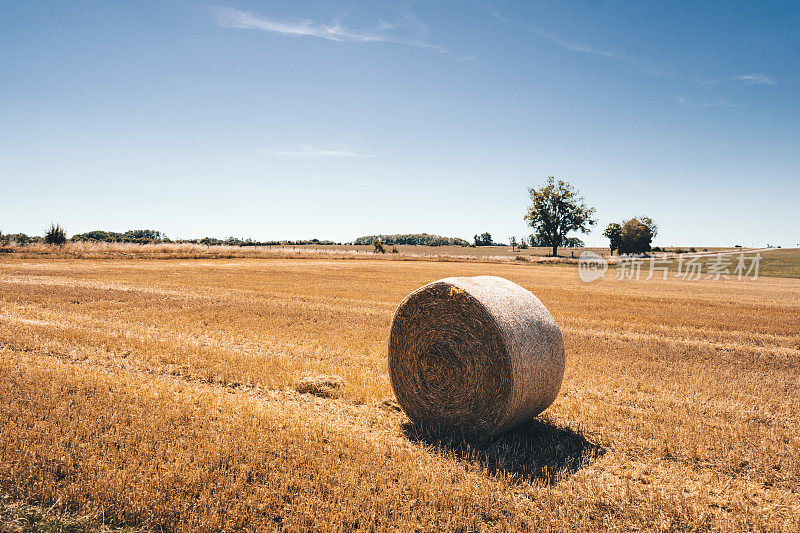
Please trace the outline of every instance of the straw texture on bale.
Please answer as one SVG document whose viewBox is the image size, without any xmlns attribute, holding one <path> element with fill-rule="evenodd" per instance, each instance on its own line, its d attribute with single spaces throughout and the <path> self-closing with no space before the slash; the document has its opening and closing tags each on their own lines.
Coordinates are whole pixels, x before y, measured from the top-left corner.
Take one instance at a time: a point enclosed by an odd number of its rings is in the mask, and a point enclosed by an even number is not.
<svg viewBox="0 0 800 533">
<path fill-rule="evenodd" d="M 395 313 L 389 339 L 389 368 L 392 386 L 399 404 L 415 424 L 481 438 L 499 435 L 538 415 L 553 402 L 561 386 L 565 363 L 563 340 L 560 329 L 547 309 L 531 292 L 508 280 L 493 276 L 446 278 L 427 285 L 410 294 L 400 305 Z"/>
</svg>

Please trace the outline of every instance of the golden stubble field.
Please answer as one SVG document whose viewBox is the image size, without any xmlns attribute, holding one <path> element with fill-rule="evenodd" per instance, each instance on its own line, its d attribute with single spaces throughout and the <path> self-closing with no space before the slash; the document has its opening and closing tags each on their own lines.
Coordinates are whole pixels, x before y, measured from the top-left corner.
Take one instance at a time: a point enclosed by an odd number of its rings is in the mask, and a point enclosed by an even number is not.
<svg viewBox="0 0 800 533">
<path fill-rule="evenodd" d="M 32 502 L 73 517 L 89 528 L 101 523 L 155 530 L 277 529 L 532 530 L 799 530 L 800 515 L 800 280 L 763 277 L 756 281 L 604 281 L 583 285 L 573 268 L 527 264 L 302 259 L 134 260 L 29 259 L 10 257 L 0 261 L 0 487 L 6 500 Z M 407 292 L 446 275 L 501 275 L 533 291 L 552 312 L 565 336 L 567 368 L 560 396 L 541 417 L 511 434 L 477 448 L 454 442 L 437 442 L 414 431 L 394 403 L 387 373 L 386 344 L 392 312 Z"/>
</svg>

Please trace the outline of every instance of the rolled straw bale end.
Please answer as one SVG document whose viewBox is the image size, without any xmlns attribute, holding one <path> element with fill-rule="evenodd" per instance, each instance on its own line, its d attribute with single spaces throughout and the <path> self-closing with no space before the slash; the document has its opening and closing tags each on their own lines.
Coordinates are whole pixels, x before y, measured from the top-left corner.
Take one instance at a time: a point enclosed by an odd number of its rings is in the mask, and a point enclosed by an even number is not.
<svg viewBox="0 0 800 533">
<path fill-rule="evenodd" d="M 493 276 L 447 278 L 429 284 L 413 292 L 400 305 L 395 313 L 389 339 L 389 368 L 392 386 L 399 405 L 415 424 L 477 438 L 491 437 L 503 433 L 536 416 L 548 407 L 558 394 L 563 377 L 565 361 L 563 340 L 560 329 L 547 309 L 531 292 L 508 280 Z"/>
</svg>

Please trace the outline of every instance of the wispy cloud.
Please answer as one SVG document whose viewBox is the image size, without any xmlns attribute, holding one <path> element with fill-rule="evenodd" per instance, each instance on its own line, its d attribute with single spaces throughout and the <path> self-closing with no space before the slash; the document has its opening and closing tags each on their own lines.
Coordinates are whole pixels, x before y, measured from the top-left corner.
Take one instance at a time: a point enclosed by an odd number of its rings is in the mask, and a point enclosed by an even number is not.
<svg viewBox="0 0 800 533">
<path fill-rule="evenodd" d="M 646 74 L 657 77 L 685 79 L 689 76 L 676 72 L 672 72 L 659 68 L 649 59 L 629 55 L 619 52 L 600 48 L 563 38 L 558 34 L 538 28 L 520 24 L 507 18 L 495 11 L 490 11 L 491 15 L 497 20 L 538 36 L 564 48 L 577 52 L 610 58 L 627 62 L 638 67 Z M 679 102 L 686 107 L 704 108 L 717 107 L 740 107 L 745 105 L 723 98 L 697 103 L 691 103 L 682 98 Z M 762 73 L 751 73 L 734 76 L 735 79 L 750 85 L 776 85 L 777 81 Z M 704 80 L 696 78 L 691 78 L 697 88 L 707 89 L 719 84 L 724 80 L 716 79 Z"/>
<path fill-rule="evenodd" d="M 612 51 L 597 48 L 587 45 L 565 39 L 554 33 L 539 28 L 524 26 L 525 30 L 549 41 L 557 45 L 570 50 L 589 54 L 598 55 L 616 59 L 630 60 L 634 59 L 619 53 Z M 512 21 L 495 12 L 491 14 L 499 21 L 515 25 Z"/>
<path fill-rule="evenodd" d="M 746 104 L 735 102 L 725 98 L 719 98 L 711 100 L 692 102 L 683 97 L 678 100 L 682 107 L 699 109 L 704 108 L 734 107 L 742 107 Z"/>
<path fill-rule="evenodd" d="M 548 40 L 557 45 L 573 51 L 602 56 L 617 59 L 630 59 L 623 55 L 612 51 L 600 49 L 565 39 L 554 33 L 536 28 L 528 28 L 530 32 Z"/>
<path fill-rule="evenodd" d="M 662 78 L 680 78 L 681 76 L 671 71 L 659 68 L 653 67 L 647 67 L 643 69 L 644 74 L 645 73 L 652 76 Z M 645 65 L 647 61 L 639 60 L 633 60 L 632 58 L 631 62 L 637 63 L 641 65 Z"/>
<path fill-rule="evenodd" d="M 279 21 L 249 12 L 228 7 L 217 10 L 217 20 L 219 25 L 226 28 L 249 29 L 275 33 L 288 36 L 303 37 L 313 37 L 338 42 L 375 43 L 393 43 L 427 49 L 442 53 L 449 51 L 442 47 L 417 40 L 400 37 L 392 33 L 399 25 L 384 22 L 380 22 L 374 30 L 358 30 L 348 28 L 342 25 L 340 20 L 335 20 L 329 24 L 319 23 L 308 20 L 291 22 Z"/>
<path fill-rule="evenodd" d="M 379 157 L 379 155 L 360 152 L 345 144 L 341 143 L 335 143 L 320 146 L 310 145 L 306 144 L 294 149 L 276 148 L 269 148 L 258 151 L 265 154 L 284 157 L 305 158 L 336 157 L 334 158 L 366 158 Z"/>
<path fill-rule="evenodd" d="M 715 85 L 719 84 L 721 80 L 711 80 L 705 81 L 700 79 L 694 78 L 691 80 L 694 81 L 696 85 L 697 88 L 708 88 Z"/>
<path fill-rule="evenodd" d="M 770 85 L 775 85 L 778 83 L 768 76 L 764 74 L 760 73 L 752 73 L 750 74 L 744 74 L 735 76 L 735 78 L 749 85 L 759 85 L 763 84 Z"/>
</svg>

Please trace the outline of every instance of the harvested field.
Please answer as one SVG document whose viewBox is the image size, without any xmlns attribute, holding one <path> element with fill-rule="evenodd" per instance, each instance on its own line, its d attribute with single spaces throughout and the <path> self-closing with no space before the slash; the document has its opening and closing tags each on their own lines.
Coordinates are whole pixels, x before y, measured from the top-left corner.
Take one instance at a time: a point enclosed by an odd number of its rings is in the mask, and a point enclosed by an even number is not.
<svg viewBox="0 0 800 533">
<path fill-rule="evenodd" d="M 79 523 L 146 529 L 266 529 L 583 530 L 799 530 L 800 524 L 800 288 L 799 280 L 762 277 L 755 281 L 669 280 L 579 282 L 576 269 L 534 264 L 314 259 L 28 259 L 14 252 L 0 259 L 0 484 L 5 496 L 4 510 L 37 506 Z M 477 449 L 459 442 L 439 442 L 416 432 L 393 401 L 386 362 L 386 342 L 394 308 L 409 292 L 438 278 L 487 274 L 505 277 L 532 291 L 549 309 L 564 333 L 566 369 L 560 395 L 541 417 Z"/>
<path fill-rule="evenodd" d="M 511 246 L 448 246 L 396 245 L 397 254 L 391 253 L 392 245 L 385 244 L 386 254 L 376 254 L 372 245 L 332 245 L 318 244 L 296 245 L 246 246 L 210 245 L 181 243 L 165 243 L 143 244 L 78 241 L 67 243 L 63 246 L 54 248 L 41 243 L 22 245 L 11 243 L 0 245 L 0 254 L 12 254 L 29 258 L 44 256 L 59 258 L 109 259 L 144 258 L 169 259 L 226 258 L 331 258 L 335 259 L 372 258 L 403 260 L 413 259 L 417 260 L 466 261 L 505 261 L 514 260 L 518 257 L 531 261 L 553 260 L 547 257 L 553 251 L 548 247 L 531 247 L 512 250 Z M 606 257 L 610 256 L 609 247 L 598 247 L 579 248 L 559 247 L 559 256 L 563 259 L 577 258 L 581 252 L 588 250 Z M 699 253 L 732 252 L 735 248 L 704 248 Z"/>
</svg>

